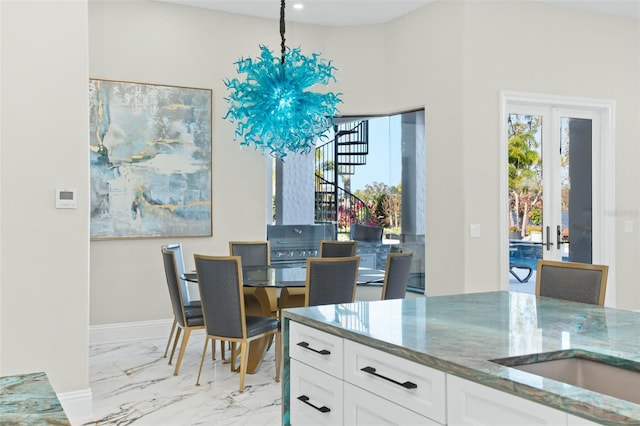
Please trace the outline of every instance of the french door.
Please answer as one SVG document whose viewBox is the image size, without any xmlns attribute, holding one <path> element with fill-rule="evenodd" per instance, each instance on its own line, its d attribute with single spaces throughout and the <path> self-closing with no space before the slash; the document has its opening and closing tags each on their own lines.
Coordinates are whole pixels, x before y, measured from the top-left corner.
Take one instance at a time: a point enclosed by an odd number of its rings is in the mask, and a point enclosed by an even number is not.
<svg viewBox="0 0 640 426">
<path fill-rule="evenodd" d="M 520 122 L 537 123 L 534 128 L 529 128 L 532 140 L 526 148 L 532 151 L 537 158 L 522 173 L 533 172 L 519 182 L 519 187 L 510 188 L 511 215 L 517 218 L 516 226 L 520 236 L 538 248 L 543 259 L 564 260 L 592 263 L 593 231 L 593 157 L 594 135 L 597 139 L 599 122 L 591 111 L 572 111 L 554 107 L 546 108 L 528 106 L 514 106 L 509 111 L 508 121 L 515 127 Z M 595 146 L 600 145 L 596 139 Z"/>
<path fill-rule="evenodd" d="M 503 99 L 507 152 L 506 159 L 508 171 L 508 223 L 509 271 L 513 265 L 530 266 L 534 272 L 537 258 L 586 263 L 611 263 L 614 231 L 612 222 L 604 213 L 612 210 L 614 193 L 610 138 L 612 105 L 597 102 L 507 95 Z"/>
</svg>

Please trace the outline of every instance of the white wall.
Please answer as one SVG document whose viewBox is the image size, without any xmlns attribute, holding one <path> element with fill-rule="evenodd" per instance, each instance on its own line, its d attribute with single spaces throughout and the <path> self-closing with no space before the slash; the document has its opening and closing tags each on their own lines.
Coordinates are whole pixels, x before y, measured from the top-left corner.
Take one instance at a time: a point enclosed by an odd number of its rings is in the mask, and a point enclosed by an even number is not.
<svg viewBox="0 0 640 426">
<path fill-rule="evenodd" d="M 331 89 L 342 93 L 342 115 L 396 112 L 418 107 L 426 107 L 426 166 L 427 294 L 432 295 L 500 289 L 500 280 L 507 274 L 499 267 L 499 217 L 505 213 L 499 203 L 499 91 L 506 90 L 615 99 L 617 107 L 616 152 L 617 208 L 613 215 L 625 214 L 637 222 L 638 173 L 635 166 L 638 158 L 638 21 L 549 6 L 538 2 L 437 2 L 388 24 L 348 28 L 287 24 L 288 45 L 302 47 L 305 53 L 320 52 L 338 67 L 338 83 Z M 222 118 L 226 110 L 224 78 L 236 76 L 233 62 L 243 55 L 256 55 L 260 43 L 279 49 L 277 22 L 159 3 L 137 2 L 90 3 L 90 76 L 98 78 L 212 88 L 214 97 L 213 172 L 213 237 L 183 239 L 188 269 L 194 252 L 226 254 L 229 239 L 264 239 L 269 204 L 264 182 L 268 169 L 259 153 L 232 142 L 233 126 Z M 91 325 L 170 318 L 158 246 L 174 240 L 150 239 L 91 242 Z M 639 278 L 637 234 L 624 233 L 617 227 L 617 255 L 618 307 L 636 308 L 640 306 Z M 482 238 L 468 239 L 469 223 L 482 224 Z"/>
<path fill-rule="evenodd" d="M 387 66 L 385 81 L 385 91 L 390 108 L 398 110 L 408 106 L 420 105 L 425 108 L 426 146 L 425 152 L 426 164 L 425 286 L 427 295 L 453 294 L 468 291 L 472 281 L 481 279 L 482 273 L 469 273 L 464 265 L 466 239 L 465 212 L 468 203 L 465 198 L 466 172 L 464 131 L 466 126 L 463 112 L 466 99 L 464 80 L 465 64 L 464 49 L 465 39 L 464 2 L 448 2 L 434 4 L 388 24 L 385 49 Z M 482 203 L 484 208 L 496 214 L 488 203 Z M 490 277 L 497 276 L 497 267 L 490 270 Z M 491 157 L 498 152 L 486 151 L 483 156 Z M 495 279 L 494 289 L 499 289 L 499 282 Z M 495 184 L 489 181 L 488 188 Z"/>
<path fill-rule="evenodd" d="M 160 245 L 177 241 L 183 242 L 187 270 L 193 267 L 193 253 L 227 255 L 229 240 L 257 240 L 266 238 L 266 224 L 271 222 L 271 211 L 263 206 L 270 205 L 270 195 L 264 191 L 268 159 L 252 148 L 242 147 L 233 138 L 234 125 L 223 119 L 229 105 L 223 99 L 228 93 L 222 80 L 237 76 L 234 63 L 242 56 L 258 56 L 260 44 L 267 44 L 273 51 L 279 52 L 279 27 L 276 21 L 243 17 L 199 9 L 148 1 L 95 2 L 89 5 L 90 50 L 90 77 L 213 89 L 213 208 L 213 237 L 203 238 L 116 240 L 91 242 L 91 325 L 99 325 L 172 318 L 160 253 Z M 322 50 L 323 39 L 314 36 L 319 30 L 311 27 L 304 42 L 297 38 L 296 25 L 288 25 L 287 38 L 294 47 L 301 44 L 306 54 Z"/>
<path fill-rule="evenodd" d="M 280 206 L 281 220 L 277 223 L 283 225 L 308 224 L 313 224 L 315 216 L 315 161 L 314 157 L 307 154 L 297 154 L 293 153 L 287 155 L 281 165 L 280 175 L 281 195 L 282 199 Z"/>
<path fill-rule="evenodd" d="M 494 278 L 492 259 L 480 253 L 492 253 L 499 243 L 497 221 L 503 210 L 478 209 L 474 206 L 497 204 L 498 192 L 485 189 L 498 180 L 496 156 L 484 157 L 486 143 L 492 153 L 498 149 L 499 135 L 497 107 L 497 94 L 501 89 L 615 100 L 618 117 L 616 123 L 616 210 L 609 213 L 617 217 L 621 211 L 635 211 L 632 219 L 638 224 L 637 202 L 638 184 L 638 120 L 629 118 L 638 114 L 638 61 L 640 50 L 638 21 L 617 18 L 539 4 L 522 5 L 518 7 L 511 3 L 482 7 L 470 2 L 466 15 L 467 39 L 465 73 L 465 124 L 465 162 L 467 166 L 466 193 L 467 204 L 465 224 L 482 223 L 486 241 L 470 240 L 466 247 L 466 269 L 490 280 Z M 628 257 L 629 252 L 638 253 L 637 234 L 625 234 L 618 226 L 615 268 L 617 307 L 640 307 L 637 263 Z M 527 51 L 524 67 L 514 66 L 514 56 L 504 52 Z M 489 290 L 492 283 L 479 280 L 475 286 L 469 286 L 470 291 Z M 544 21 L 544 31 L 539 27 Z"/>
<path fill-rule="evenodd" d="M 425 103 L 427 118 L 427 243 L 426 288 L 429 295 L 496 290 L 505 271 L 501 271 L 498 260 L 500 230 L 498 220 L 505 212 L 499 202 L 499 90 L 611 99 L 616 102 L 615 180 L 617 184 L 615 211 L 608 213 L 619 219 L 633 220 L 638 228 L 638 214 L 639 68 L 640 38 L 638 21 L 549 6 L 538 2 L 453 2 L 453 4 L 434 4 L 388 25 L 387 59 L 394 65 L 387 76 L 388 101 L 392 108 Z M 616 256 L 617 307 L 636 309 L 640 306 L 638 262 L 638 233 L 623 233 L 618 220 Z M 482 224 L 482 238 L 469 239 L 468 230 L 471 223 Z"/>
<path fill-rule="evenodd" d="M 87 142 L 88 129 L 87 110 L 88 51 L 87 2 L 78 0 L 71 2 L 49 1 L 36 2 L 0 1 L 1 28 L 0 187 L 0 254 L 0 376 L 40 371 L 46 372 L 56 392 L 60 393 L 89 391 L 88 377 L 89 273 L 88 157 Z M 55 188 L 77 189 L 78 208 L 64 210 L 55 208 Z"/>
</svg>

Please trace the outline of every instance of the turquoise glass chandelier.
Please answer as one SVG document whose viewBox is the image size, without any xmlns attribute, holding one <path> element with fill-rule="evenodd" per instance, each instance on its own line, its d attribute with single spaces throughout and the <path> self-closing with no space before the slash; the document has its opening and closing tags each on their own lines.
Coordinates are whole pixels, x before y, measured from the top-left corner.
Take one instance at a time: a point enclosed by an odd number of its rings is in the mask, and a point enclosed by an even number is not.
<svg viewBox="0 0 640 426">
<path fill-rule="evenodd" d="M 327 85 L 331 80 L 336 81 L 335 75 L 336 68 L 331 65 L 331 61 L 321 59 L 318 53 L 307 57 L 302 54 L 299 48 L 291 49 L 285 46 L 285 23 L 284 19 L 285 1 L 281 0 L 280 16 L 281 56 L 276 58 L 266 46 L 260 45 L 261 54 L 258 59 L 242 58 L 236 62 L 237 72 L 245 75 L 243 82 L 237 78 L 224 80 L 225 84 L 230 93 L 225 100 L 230 104 L 225 118 L 236 124 L 234 140 L 240 140 L 241 145 L 251 146 L 276 157 L 284 158 L 289 152 L 298 153 L 308 153 L 314 145 L 315 138 L 323 136 L 333 123 L 333 118 L 336 114 L 340 94 L 310 92 L 309 88 L 317 84 Z"/>
</svg>

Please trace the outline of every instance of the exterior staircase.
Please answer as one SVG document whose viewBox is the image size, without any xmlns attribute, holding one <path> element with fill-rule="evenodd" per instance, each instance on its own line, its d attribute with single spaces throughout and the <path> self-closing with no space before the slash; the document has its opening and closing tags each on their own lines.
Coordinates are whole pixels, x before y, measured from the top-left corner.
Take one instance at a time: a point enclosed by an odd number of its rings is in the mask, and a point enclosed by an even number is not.
<svg viewBox="0 0 640 426">
<path fill-rule="evenodd" d="M 349 234 L 351 223 L 368 223 L 371 217 L 371 211 L 365 202 L 351 193 L 350 178 L 355 172 L 357 166 L 365 165 L 369 151 L 368 134 L 368 120 L 349 122 L 334 125 L 334 139 L 322 145 L 317 146 L 315 150 L 315 223 L 325 224 L 330 223 L 336 225 L 336 235 L 343 234 Z M 342 179 L 343 186 L 339 185 Z"/>
</svg>

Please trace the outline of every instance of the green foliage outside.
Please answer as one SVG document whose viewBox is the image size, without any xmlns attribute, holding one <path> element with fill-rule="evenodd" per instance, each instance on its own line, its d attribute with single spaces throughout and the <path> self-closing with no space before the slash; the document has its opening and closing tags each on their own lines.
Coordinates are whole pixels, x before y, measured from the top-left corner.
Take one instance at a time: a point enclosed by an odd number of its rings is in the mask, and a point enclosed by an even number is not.
<svg viewBox="0 0 640 426">
<path fill-rule="evenodd" d="M 383 183 L 377 182 L 371 184 L 367 184 L 364 190 L 356 190 L 355 195 L 367 203 L 372 212 L 370 224 L 375 224 L 385 228 L 385 233 L 399 233 L 402 225 L 401 221 L 402 217 L 402 188 L 400 183 L 398 186 L 389 186 Z"/>
<path fill-rule="evenodd" d="M 542 223 L 541 213 L 542 201 L 541 172 L 540 144 L 536 137 L 541 124 L 540 117 L 510 114 L 508 124 L 508 160 L 509 164 L 508 173 L 509 180 L 510 222 L 510 229 L 515 229 L 522 237 L 526 236 L 531 225 L 538 226 Z"/>
</svg>

